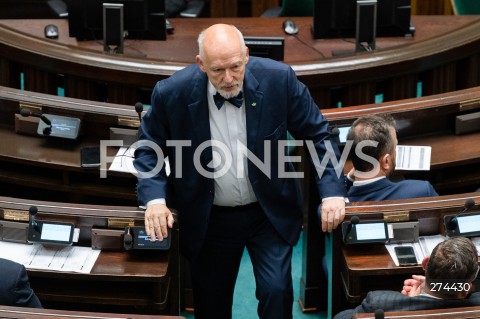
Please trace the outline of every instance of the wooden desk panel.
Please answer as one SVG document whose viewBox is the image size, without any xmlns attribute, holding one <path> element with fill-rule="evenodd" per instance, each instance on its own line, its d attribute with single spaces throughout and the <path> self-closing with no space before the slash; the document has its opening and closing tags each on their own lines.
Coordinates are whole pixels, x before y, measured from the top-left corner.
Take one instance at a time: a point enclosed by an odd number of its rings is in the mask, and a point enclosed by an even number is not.
<svg viewBox="0 0 480 319">
<path fill-rule="evenodd" d="M 430 310 L 407 311 L 397 312 L 386 312 L 384 318 L 407 319 L 415 318 L 416 319 L 431 319 L 432 317 L 440 319 L 466 319 L 477 318 L 480 314 L 480 307 L 463 307 L 461 308 L 442 309 Z M 371 314 L 357 314 L 352 318 L 363 319 L 375 319 L 375 314 L 369 313 Z"/>
<path fill-rule="evenodd" d="M 176 316 L 147 315 L 131 314 L 126 314 L 108 313 L 69 311 L 49 309 L 41 309 L 18 307 L 0 306 L 0 315 L 2 318 L 17 319 L 48 319 L 52 318 L 57 319 L 83 318 L 88 319 L 108 319 L 110 318 L 117 319 L 185 319 L 184 317 Z"/>
</svg>

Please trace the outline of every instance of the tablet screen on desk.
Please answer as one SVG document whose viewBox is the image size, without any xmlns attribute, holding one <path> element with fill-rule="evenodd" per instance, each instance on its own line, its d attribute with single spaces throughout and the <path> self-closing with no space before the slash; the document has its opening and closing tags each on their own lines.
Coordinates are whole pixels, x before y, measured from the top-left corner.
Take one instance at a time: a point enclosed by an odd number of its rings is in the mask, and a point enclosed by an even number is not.
<svg viewBox="0 0 480 319">
<path fill-rule="evenodd" d="M 457 218 L 458 224 L 458 229 L 461 235 L 462 234 L 466 234 L 470 233 L 479 232 L 480 230 L 480 215 L 471 215 L 467 216 L 460 216 Z"/>
<path fill-rule="evenodd" d="M 46 223 L 44 221 L 42 228 L 40 240 L 58 241 L 63 242 L 70 242 L 71 228 L 73 228 L 69 225 L 54 224 Z"/>
<path fill-rule="evenodd" d="M 367 223 L 363 224 L 358 224 L 355 226 L 356 230 L 356 236 L 358 241 L 370 240 L 379 239 L 386 239 L 386 236 L 385 227 L 384 223 Z"/>
<path fill-rule="evenodd" d="M 345 144 L 347 140 L 348 133 L 350 129 L 350 126 L 345 126 L 347 127 L 338 127 L 339 133 L 339 141 L 341 144 Z"/>
<path fill-rule="evenodd" d="M 342 223 L 342 234 L 344 239 L 344 243 L 348 244 L 381 243 L 385 243 L 389 240 L 387 223 L 383 221 L 374 220 L 376 221 L 369 220 L 371 221 L 362 221 L 356 224 L 352 224 L 348 221 Z"/>
<path fill-rule="evenodd" d="M 46 244 L 53 245 L 72 245 L 75 228 L 74 223 L 69 223 L 49 221 L 45 221 L 35 220 L 29 225 L 28 232 L 28 241 L 34 243 Z"/>
</svg>

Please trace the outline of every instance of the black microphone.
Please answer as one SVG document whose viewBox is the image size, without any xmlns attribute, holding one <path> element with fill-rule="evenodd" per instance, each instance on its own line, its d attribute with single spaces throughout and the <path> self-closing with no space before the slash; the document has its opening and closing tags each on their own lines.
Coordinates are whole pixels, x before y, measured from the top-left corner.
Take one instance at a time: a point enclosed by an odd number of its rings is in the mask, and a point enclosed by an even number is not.
<svg viewBox="0 0 480 319">
<path fill-rule="evenodd" d="M 46 124 L 50 126 L 52 125 L 50 120 L 45 116 L 43 114 L 39 115 L 32 113 L 30 110 L 26 109 L 22 109 L 21 108 L 20 113 L 23 117 L 33 116 L 38 117 Z"/>
<path fill-rule="evenodd" d="M 35 217 L 38 211 L 37 207 L 35 206 L 30 206 L 29 210 L 29 214 L 30 218 L 29 217 L 30 223 L 30 224 L 32 227 L 36 232 L 40 232 L 40 230 L 36 221 Z"/>
<path fill-rule="evenodd" d="M 336 127 L 334 127 L 331 132 L 331 134 L 338 137 L 340 134 L 340 130 Z"/>
<path fill-rule="evenodd" d="M 132 247 L 133 241 L 133 237 L 130 230 L 130 226 L 128 226 L 125 228 L 124 239 L 124 247 L 126 250 L 130 250 Z"/>
<path fill-rule="evenodd" d="M 374 313 L 375 317 L 375 319 L 383 319 L 385 318 L 384 311 L 385 310 L 380 309 L 376 309 Z"/>
<path fill-rule="evenodd" d="M 331 134 L 333 138 L 337 144 L 340 144 L 340 140 L 339 136 L 340 134 L 340 130 L 336 127 L 334 127 L 333 129 L 332 127 Z"/>
<path fill-rule="evenodd" d="M 348 225 L 344 235 L 343 242 L 346 243 L 346 240 L 348 236 L 352 230 L 354 226 L 360 222 L 360 220 L 358 216 L 352 216 L 350 219 L 350 223 Z"/>
<path fill-rule="evenodd" d="M 141 115 L 144 109 L 144 107 L 142 103 L 141 102 L 137 102 L 135 105 L 135 110 L 138 115 L 139 119 L 140 123 L 141 121 Z"/>
<path fill-rule="evenodd" d="M 457 214 L 453 217 L 447 222 L 446 226 L 448 230 L 455 230 L 458 226 L 458 222 L 457 217 L 464 213 L 475 205 L 475 201 L 472 199 L 470 198 L 465 201 L 465 202 L 463 210 L 459 213 Z"/>
</svg>

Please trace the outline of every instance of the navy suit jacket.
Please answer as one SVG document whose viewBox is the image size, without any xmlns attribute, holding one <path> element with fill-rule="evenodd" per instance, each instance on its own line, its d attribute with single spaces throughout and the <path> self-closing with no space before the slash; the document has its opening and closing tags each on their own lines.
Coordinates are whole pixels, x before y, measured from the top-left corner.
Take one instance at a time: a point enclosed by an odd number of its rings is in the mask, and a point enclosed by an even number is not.
<svg viewBox="0 0 480 319">
<path fill-rule="evenodd" d="M 381 309 L 385 312 L 402 311 L 428 310 L 433 309 L 440 309 L 464 307 L 480 306 L 480 293 L 473 293 L 468 298 L 459 300 L 451 300 L 432 298 L 431 297 L 422 295 L 414 297 L 405 296 L 396 291 L 373 291 L 368 293 L 366 297 L 359 306 L 354 309 L 346 310 L 339 313 L 333 319 L 350 319 L 356 313 L 374 313 L 377 309 Z"/>
<path fill-rule="evenodd" d="M 348 197 L 351 202 L 390 200 L 438 196 L 437 193 L 433 187 L 428 181 L 414 180 L 405 180 L 398 182 L 391 182 L 388 178 L 384 178 L 369 184 L 360 186 L 351 186 L 348 190 Z M 348 182 L 347 187 L 348 189 Z"/>
<path fill-rule="evenodd" d="M 254 57 L 250 57 L 246 66 L 243 90 L 246 110 L 247 142 L 248 149 L 263 162 L 266 151 L 264 141 L 271 142 L 270 178 L 249 161 L 248 166 L 248 176 L 258 201 L 268 218 L 279 233 L 287 242 L 293 245 L 297 242 L 302 225 L 301 194 L 299 180 L 292 178 L 281 178 L 277 176 L 280 164 L 286 172 L 294 172 L 292 162 L 278 162 L 278 144 L 280 140 L 287 140 L 287 130 L 298 140 L 312 140 L 321 162 L 326 149 L 323 141 L 330 139 L 328 124 L 311 97 L 307 87 L 297 80 L 295 73 L 288 65 L 271 60 Z M 157 144 L 168 157 L 172 174 L 167 178 L 163 169 L 155 178 L 138 178 L 137 190 L 139 204 L 144 205 L 149 201 L 156 198 L 166 198 L 168 206 L 177 210 L 181 232 L 181 247 L 186 255 L 194 256 L 198 252 L 204 240 L 214 196 L 214 182 L 212 178 L 203 176 L 196 169 L 194 163 L 194 153 L 198 146 L 211 139 L 207 97 L 208 76 L 195 64 L 177 72 L 170 77 L 157 83 L 152 95 L 152 106 L 143 117 L 139 136 L 139 140 L 150 140 Z M 318 188 L 322 197 L 339 196 L 347 196 L 342 176 L 338 177 L 331 163 L 323 173 L 321 182 L 317 177 Z M 156 153 L 149 148 L 139 148 L 136 152 L 135 167 L 143 172 L 151 171 L 157 162 Z M 182 161 L 177 157 L 179 153 L 167 145 L 167 140 L 182 140 L 191 141 L 191 146 L 182 147 Z M 205 170 L 209 170 L 207 165 L 212 159 L 211 148 L 201 153 L 199 160 Z M 180 178 L 177 168 L 183 174 Z M 338 157 L 338 149 L 333 145 Z"/>
<path fill-rule="evenodd" d="M 27 273 L 25 267 L 18 263 L 5 259 L 0 258 L 0 304 L 7 306 L 15 306 L 37 308 L 43 308 L 39 300 L 30 286 Z"/>
</svg>

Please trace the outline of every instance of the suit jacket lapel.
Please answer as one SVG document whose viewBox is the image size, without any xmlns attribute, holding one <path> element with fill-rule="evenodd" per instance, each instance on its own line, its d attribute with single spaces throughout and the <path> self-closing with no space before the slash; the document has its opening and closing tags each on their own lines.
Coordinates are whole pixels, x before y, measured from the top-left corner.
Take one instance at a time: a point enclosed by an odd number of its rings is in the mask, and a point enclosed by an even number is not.
<svg viewBox="0 0 480 319">
<path fill-rule="evenodd" d="M 205 141 L 210 141 L 211 137 L 210 128 L 207 95 L 207 85 L 208 81 L 206 75 L 202 73 L 192 90 L 188 107 L 192 126 L 197 140 L 192 141 L 192 147 L 196 148 Z M 202 157 L 206 164 L 212 161 L 212 151 L 202 151 Z"/>
<path fill-rule="evenodd" d="M 251 151 L 255 151 L 256 142 L 258 137 L 259 125 L 261 121 L 261 117 L 264 110 L 263 103 L 263 92 L 257 90 L 259 84 L 255 77 L 251 73 L 247 68 L 245 74 L 244 87 L 245 101 L 246 115 L 247 137 L 247 144 Z"/>
</svg>

